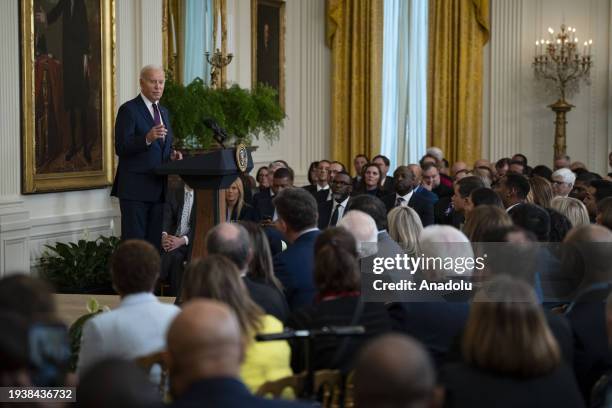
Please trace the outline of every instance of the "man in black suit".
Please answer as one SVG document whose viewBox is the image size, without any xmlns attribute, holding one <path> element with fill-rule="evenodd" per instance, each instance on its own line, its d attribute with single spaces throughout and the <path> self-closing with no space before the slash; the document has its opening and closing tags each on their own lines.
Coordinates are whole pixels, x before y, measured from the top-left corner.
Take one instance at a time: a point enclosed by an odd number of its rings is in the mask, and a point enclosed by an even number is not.
<svg viewBox="0 0 612 408">
<path fill-rule="evenodd" d="M 286 322 L 288 315 L 288 308 L 287 303 L 282 293 L 274 287 L 261 283 L 255 282 L 248 277 L 248 267 L 253 255 L 253 250 L 248 233 L 243 226 L 235 223 L 220 223 L 209 231 L 206 236 L 206 253 L 211 255 L 216 254 L 224 256 L 234 263 L 240 272 L 244 283 L 253 301 L 257 304 L 268 314 L 272 315 L 277 318 L 282 322 Z"/>
<path fill-rule="evenodd" d="M 356 176 L 353 179 L 353 190 L 355 190 L 358 186 L 361 180 L 361 174 L 363 166 L 364 166 L 369 162 L 369 158 L 365 155 L 363 154 L 359 154 L 355 156 L 353 164 L 354 166 Z"/>
<path fill-rule="evenodd" d="M 509 173 L 504 177 L 502 178 L 496 186 L 495 190 L 500 196 L 506 209 L 506 212 L 511 213 L 514 208 L 520 204 L 525 203 L 530 190 L 530 185 L 528 179 L 521 174 Z"/>
<path fill-rule="evenodd" d="M 253 206 L 259 220 L 264 221 L 275 221 L 277 217 L 275 211 L 272 201 L 274 196 L 284 189 L 293 186 L 293 173 L 289 168 L 280 167 L 275 170 L 272 177 L 271 188 L 258 193 L 253 198 Z"/>
<path fill-rule="evenodd" d="M 414 209 L 420 217 L 423 226 L 427 226 L 434 223 L 433 203 L 419 194 L 415 194 L 413 190 L 413 182 L 414 176 L 410 169 L 406 166 L 399 166 L 394 173 L 394 187 L 395 193 L 388 194 L 382 198 L 388 213 L 393 208 L 399 206 L 408 206 Z"/>
<path fill-rule="evenodd" d="M 327 160 L 323 159 L 319 163 L 317 167 L 317 179 L 316 184 L 302 187 L 309 192 L 315 199 L 319 203 L 328 200 L 330 195 L 330 187 L 329 183 L 330 179 L 329 177 L 331 162 Z"/>
<path fill-rule="evenodd" d="M 336 226 L 337 222 L 344 216 L 352 190 L 352 181 L 350 175 L 343 171 L 339 171 L 334 177 L 331 183 L 332 196 L 332 200 L 318 203 L 319 221 L 318 220 L 319 229 L 324 229 L 328 227 Z"/>
<path fill-rule="evenodd" d="M 449 199 L 448 197 L 441 199 L 437 202 L 434 210 L 435 214 L 435 220 L 437 224 L 451 225 L 459 229 L 465 221 L 465 208 L 470 198 L 470 194 L 475 190 L 479 188 L 484 188 L 485 184 L 481 178 L 474 176 L 468 176 L 456 181 L 454 185 L 454 194 Z"/>
<path fill-rule="evenodd" d="M 163 223 L 163 230 L 161 239 L 163 252 L 162 255 L 162 270 L 160 275 L 160 279 L 168 281 L 170 285 L 169 296 L 178 296 L 180 293 L 184 264 L 190 260 L 193 246 L 194 229 L 196 209 L 195 196 L 194 190 L 185 184 L 181 183 L 178 187 L 172 190 L 168 195 L 168 200 L 165 207 Z"/>
<path fill-rule="evenodd" d="M 154 171 L 160 165 L 170 160 L 181 160 L 183 155 L 172 149 L 172 133 L 167 110 L 158 104 L 163 94 L 165 82 L 165 74 L 161 67 L 145 65 L 140 74 L 141 95 L 125 103 L 119 108 L 115 125 L 115 151 L 119 158 L 116 174 L 111 194 L 119 198 L 121 214 L 122 239 L 144 239 L 159 249 L 163 218 L 164 205 L 167 191 L 167 177 L 156 175 Z"/>
<path fill-rule="evenodd" d="M 263 408 L 274 408 L 307 407 L 302 404 L 281 400 L 265 399 L 252 395 L 240 379 L 240 369 L 246 352 L 244 339 L 247 334 L 242 332 L 235 313 L 226 305 L 216 301 L 204 299 L 196 299 L 185 304 L 181 312 L 172 323 L 167 333 L 167 343 L 170 380 L 170 391 L 173 397 L 173 402 L 170 406 L 176 408 L 203 406 L 214 408 L 240 408 L 244 407 Z"/>
<path fill-rule="evenodd" d="M 387 174 L 389 170 L 390 164 L 390 159 L 383 155 L 377 155 L 372 159 L 372 163 L 376 164 L 379 166 L 381 173 L 381 184 L 382 188 L 381 189 L 385 192 L 393 192 L 394 184 L 394 177 L 388 176 Z"/>
<path fill-rule="evenodd" d="M 438 168 L 435 164 L 431 163 L 425 163 L 422 167 L 422 183 L 423 188 L 437 195 L 438 199 L 446 197 L 451 197 L 453 194 L 453 189 L 441 183 L 440 177 L 440 173 Z"/>
</svg>

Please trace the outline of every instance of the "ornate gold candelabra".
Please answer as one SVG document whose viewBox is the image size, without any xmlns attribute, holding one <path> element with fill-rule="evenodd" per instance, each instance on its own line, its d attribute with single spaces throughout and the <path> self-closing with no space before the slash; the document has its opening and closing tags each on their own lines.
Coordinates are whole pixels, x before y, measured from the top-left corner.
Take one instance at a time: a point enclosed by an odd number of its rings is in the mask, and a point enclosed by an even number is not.
<svg viewBox="0 0 612 408">
<path fill-rule="evenodd" d="M 223 87 L 225 85 L 225 81 L 222 77 L 223 68 L 230 64 L 233 58 L 233 53 L 224 54 L 217 48 L 215 52 L 211 56 L 211 52 L 205 52 L 206 61 L 212 66 L 210 75 L 211 81 L 211 87 L 215 88 L 219 87 Z"/>
<path fill-rule="evenodd" d="M 535 55 L 533 64 L 536 78 L 544 81 L 559 94 L 559 100 L 548 106 L 556 113 L 555 127 L 554 158 L 566 155 L 566 115 L 574 106 L 567 102 L 565 98 L 566 94 L 572 94 L 578 91 L 580 79 L 589 84 L 590 70 L 593 63 L 591 54 L 592 40 L 585 41 L 582 53 L 578 50 L 578 39 L 576 35 L 576 29 L 562 24 L 561 29 L 555 36 L 553 28 L 548 27 L 549 39 L 536 41 Z"/>
</svg>

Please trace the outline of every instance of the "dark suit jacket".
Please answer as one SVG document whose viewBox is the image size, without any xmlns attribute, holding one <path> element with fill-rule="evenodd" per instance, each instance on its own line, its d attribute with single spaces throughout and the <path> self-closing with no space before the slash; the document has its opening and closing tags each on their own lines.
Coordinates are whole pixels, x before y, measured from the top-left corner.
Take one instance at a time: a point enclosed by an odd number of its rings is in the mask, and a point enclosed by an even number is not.
<svg viewBox="0 0 612 408">
<path fill-rule="evenodd" d="M 386 176 L 385 180 L 382 186 L 382 190 L 386 193 L 388 193 L 395 192 L 394 181 L 394 177 L 390 176 Z"/>
<path fill-rule="evenodd" d="M 245 202 L 238 216 L 237 211 L 237 207 L 234 207 L 229 221 L 243 221 L 241 220 L 247 221 L 258 222 L 258 217 L 256 211 L 252 206 Z"/>
<path fill-rule="evenodd" d="M 318 221 L 318 228 L 322 230 L 328 227 L 331 219 L 334 203 L 334 199 L 326 201 L 320 202 L 318 204 L 318 212 L 319 216 Z M 346 213 L 346 206 L 348 205 L 348 201 L 345 208 L 343 215 Z M 337 220 L 340 221 L 340 219 Z"/>
<path fill-rule="evenodd" d="M 295 311 L 301 307 L 312 304 L 316 293 L 313 276 L 314 270 L 314 243 L 321 231 L 317 230 L 303 234 L 292 244 L 284 251 L 278 254 L 274 258 L 274 272 L 283 285 L 285 290 L 285 295 L 291 311 Z"/>
<path fill-rule="evenodd" d="M 174 401 L 170 406 L 174 408 L 204 407 L 211 408 L 241 408 L 245 407 L 260 408 L 278 408 L 309 407 L 310 405 L 279 399 L 268 399 L 257 397 L 250 393 L 244 384 L 237 379 L 231 378 L 217 378 L 201 380 L 196 382 L 189 387 L 186 392 Z"/>
<path fill-rule="evenodd" d="M 167 196 L 167 202 L 165 203 L 163 223 L 163 231 L 175 236 L 180 223 L 184 204 L 184 188 L 182 187 L 170 190 Z M 187 237 L 189 241 L 189 247 L 191 248 L 194 237 L 196 208 L 196 191 L 194 191 L 194 199 L 190 214 L 189 223 L 190 228 Z"/>
<path fill-rule="evenodd" d="M 421 195 L 417 193 L 413 193 L 408 203 L 408 205 L 416 211 L 420 218 L 424 227 L 425 227 L 434 223 L 434 218 L 433 203 L 426 198 Z M 383 197 L 382 200 L 386 207 L 388 212 L 395 207 L 396 199 L 396 193 L 391 193 Z"/>
<path fill-rule="evenodd" d="M 145 202 L 156 202 L 165 200 L 167 177 L 154 174 L 154 170 L 163 163 L 168 161 L 170 157 L 173 135 L 167 110 L 160 106 L 160 111 L 163 122 L 168 131 L 163 145 L 159 139 L 147 146 L 145 136 L 154 125 L 153 118 L 141 96 L 135 98 L 123 104 L 119 109 L 115 125 L 115 152 L 120 157 L 111 194 L 121 199 Z"/>
<path fill-rule="evenodd" d="M 319 203 L 327 201 L 329 201 L 327 199 L 329 195 L 330 191 L 330 189 L 323 190 L 319 191 L 317 191 L 317 186 L 318 185 L 314 184 L 313 185 L 309 185 L 302 187 L 306 190 L 314 197 L 318 204 Z"/>
<path fill-rule="evenodd" d="M 431 190 L 435 194 L 440 198 L 447 197 L 451 197 L 454 193 L 453 189 L 443 184 L 440 184 L 439 186 Z"/>
<path fill-rule="evenodd" d="M 289 310 L 284 294 L 276 288 L 263 283 L 257 282 L 247 276 L 242 279 L 245 284 L 253 301 L 259 305 L 264 310 L 266 314 L 272 315 L 284 323 L 287 319 L 289 314 Z"/>
<path fill-rule="evenodd" d="M 253 207 L 256 214 L 258 220 L 262 220 L 266 218 L 272 219 L 274 214 L 275 209 L 272 202 L 272 198 L 269 188 L 255 194 L 253 197 Z"/>
</svg>

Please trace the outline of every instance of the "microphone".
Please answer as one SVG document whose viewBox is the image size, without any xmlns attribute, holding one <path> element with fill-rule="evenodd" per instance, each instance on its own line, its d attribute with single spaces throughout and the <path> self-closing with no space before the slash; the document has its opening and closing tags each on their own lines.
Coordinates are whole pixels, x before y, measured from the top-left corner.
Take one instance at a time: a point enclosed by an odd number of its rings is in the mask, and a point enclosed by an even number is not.
<svg viewBox="0 0 612 408">
<path fill-rule="evenodd" d="M 211 118 L 206 118 L 203 122 L 206 127 L 212 130 L 214 139 L 225 149 L 224 142 L 227 138 L 227 134 L 225 130 L 219 126 L 218 122 Z"/>
<path fill-rule="evenodd" d="M 279 333 L 263 334 L 257 334 L 255 337 L 257 341 L 263 341 L 286 340 L 300 338 L 329 337 L 356 336 L 362 335 L 366 333 L 364 326 L 326 326 L 320 329 L 306 330 L 288 330 Z"/>
</svg>

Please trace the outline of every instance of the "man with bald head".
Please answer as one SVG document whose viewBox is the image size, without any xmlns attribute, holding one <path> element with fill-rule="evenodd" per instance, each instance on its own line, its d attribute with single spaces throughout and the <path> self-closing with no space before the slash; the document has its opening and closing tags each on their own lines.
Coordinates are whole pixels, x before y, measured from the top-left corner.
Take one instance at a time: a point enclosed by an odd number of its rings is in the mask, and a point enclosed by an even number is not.
<svg viewBox="0 0 612 408">
<path fill-rule="evenodd" d="M 406 336 L 394 334 L 379 337 L 363 348 L 359 356 L 354 373 L 355 395 L 355 407 L 359 408 L 378 407 L 442 407 L 442 393 L 436 390 L 436 379 L 434 367 L 425 349 L 416 341 Z"/>
<path fill-rule="evenodd" d="M 206 252 L 209 256 L 215 254 L 224 256 L 234 263 L 240 273 L 252 299 L 256 303 L 268 314 L 272 315 L 282 322 L 287 320 L 289 313 L 289 309 L 283 293 L 273 286 L 260 282 L 259 283 L 248 277 L 249 265 L 254 255 L 250 237 L 246 229 L 241 225 L 237 223 L 220 223 L 209 231 L 206 236 Z"/>
<path fill-rule="evenodd" d="M 119 198 L 121 217 L 121 239 L 145 239 L 160 250 L 161 244 L 163 213 L 167 190 L 167 177 L 155 174 L 155 169 L 167 161 L 183 159 L 181 153 L 172 149 L 173 135 L 167 110 L 158 104 L 164 92 L 165 76 L 163 68 L 149 64 L 140 71 L 140 83 L 141 93 L 135 98 L 126 102 L 119 108 L 115 124 L 115 151 L 119 160 L 111 195 Z"/>
<path fill-rule="evenodd" d="M 453 179 L 455 178 L 457 174 L 461 171 L 467 171 L 468 169 L 466 162 L 458 161 L 452 165 L 451 170 L 451 175 Z"/>
<path fill-rule="evenodd" d="M 174 399 L 173 407 L 197 407 L 201 406 L 230 408 L 237 407 L 298 407 L 304 405 L 280 400 L 269 400 L 253 396 L 239 378 L 240 367 L 245 355 L 245 345 L 237 318 L 233 312 L 223 303 L 211 300 L 197 299 L 186 303 L 180 313 L 170 326 L 167 337 L 168 351 L 168 363 L 170 378 L 170 389 Z"/>
</svg>

